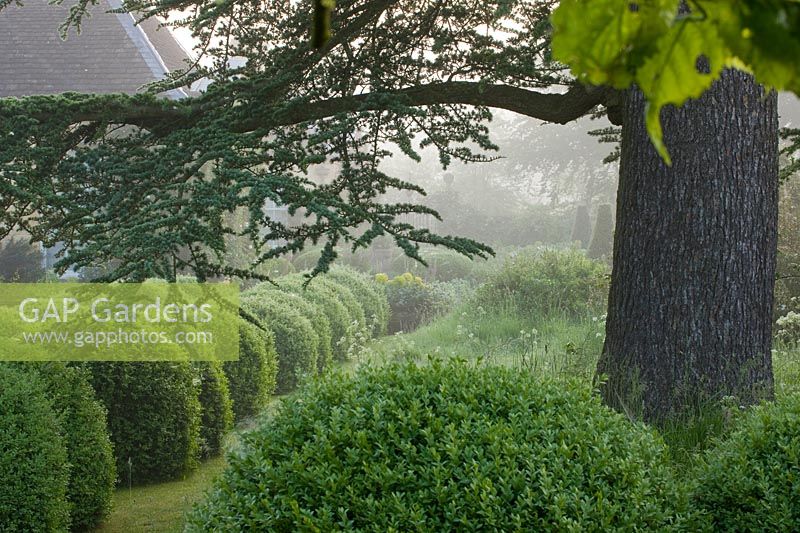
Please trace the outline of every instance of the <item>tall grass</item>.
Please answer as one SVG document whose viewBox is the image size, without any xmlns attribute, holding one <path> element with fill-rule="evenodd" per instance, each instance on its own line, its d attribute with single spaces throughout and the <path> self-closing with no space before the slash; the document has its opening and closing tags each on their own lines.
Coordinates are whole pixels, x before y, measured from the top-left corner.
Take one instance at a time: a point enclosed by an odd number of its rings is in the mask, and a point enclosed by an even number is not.
<svg viewBox="0 0 800 533">
<path fill-rule="evenodd" d="M 555 314 L 545 317 L 528 317 L 518 315 L 512 307 L 488 311 L 473 304 L 467 304 L 413 332 L 384 338 L 372 346 L 373 355 L 380 361 L 412 358 L 423 365 L 429 356 L 456 357 L 511 367 L 551 377 L 580 377 L 591 381 L 596 361 L 602 348 L 604 324 L 601 317 L 588 315 L 578 318 L 564 314 Z"/>
</svg>

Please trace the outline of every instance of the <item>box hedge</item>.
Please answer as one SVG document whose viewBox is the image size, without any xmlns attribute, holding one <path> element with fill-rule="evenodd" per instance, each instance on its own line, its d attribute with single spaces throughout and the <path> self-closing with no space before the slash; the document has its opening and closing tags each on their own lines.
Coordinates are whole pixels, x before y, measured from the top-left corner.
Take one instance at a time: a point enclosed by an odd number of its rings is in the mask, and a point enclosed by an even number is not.
<svg viewBox="0 0 800 533">
<path fill-rule="evenodd" d="M 655 433 L 604 407 L 587 387 L 539 380 L 519 370 L 432 361 L 430 366 L 398 365 L 363 370 L 351 378 L 336 374 L 308 384 L 259 429 L 244 436 L 241 450 L 229 457 L 229 466 L 205 502 L 198 506 L 189 519 L 188 531 L 540 531 L 663 531 L 684 526 L 686 495 L 673 480 L 664 443 Z"/>
<path fill-rule="evenodd" d="M 800 531 L 800 397 L 790 396 L 773 403 L 756 407 L 739 419 L 735 430 L 715 447 L 709 450 L 695 473 L 695 484 L 692 501 L 697 509 L 709 517 L 714 531 L 760 532 L 765 531 Z"/>
<path fill-rule="evenodd" d="M 233 416 L 232 403 L 229 390 L 228 380 L 224 372 L 222 363 L 215 361 L 195 362 L 195 369 L 200 380 L 199 400 L 201 408 L 200 435 L 200 455 L 204 458 L 212 457 L 218 455 L 222 449 L 223 440 L 233 427 Z"/>
<path fill-rule="evenodd" d="M 275 348 L 278 355 L 278 369 L 276 379 L 276 393 L 286 393 L 294 390 L 303 378 L 317 373 L 317 365 L 319 338 L 311 322 L 293 307 L 275 299 L 253 294 L 242 298 L 241 305 L 244 310 L 253 315 L 267 328 L 272 332 L 275 340 Z"/>
<path fill-rule="evenodd" d="M 325 314 L 330 325 L 331 333 L 331 343 L 334 359 L 341 361 L 345 360 L 349 347 L 347 343 L 350 333 L 350 315 L 347 308 L 340 300 L 336 293 L 330 288 L 318 283 L 305 284 L 306 278 L 299 275 L 290 275 L 279 280 L 279 287 L 283 290 L 295 293 L 312 303 L 316 304 Z"/>
<path fill-rule="evenodd" d="M 371 336 L 376 337 L 386 334 L 390 310 L 384 287 L 376 282 L 372 277 L 348 267 L 336 265 L 332 267 L 329 273 L 323 275 L 344 286 L 350 290 L 361 304 L 364 309 L 365 317 L 371 328 Z"/>
<path fill-rule="evenodd" d="M 318 276 L 311 282 L 312 286 L 318 286 L 321 290 L 325 290 L 330 292 L 343 304 L 347 311 L 348 317 L 348 323 L 347 334 L 342 344 L 348 349 L 344 352 L 349 353 L 350 347 L 357 342 L 357 338 L 367 332 L 367 323 L 364 308 L 362 304 L 351 290 L 342 284 L 335 281 L 324 276 Z"/>
<path fill-rule="evenodd" d="M 262 325 L 255 325 L 245 320 L 239 320 L 239 359 L 235 361 L 227 361 L 222 365 L 228 380 L 229 389 L 235 421 L 238 422 L 258 414 L 268 403 L 272 394 L 275 390 L 278 365 L 278 357 L 275 347 L 274 337 L 271 331 Z"/>
<path fill-rule="evenodd" d="M 331 324 L 323 310 L 319 306 L 297 294 L 289 291 L 285 291 L 270 283 L 262 283 L 243 293 L 243 297 L 253 296 L 259 298 L 270 300 L 274 303 L 293 308 L 303 316 L 308 319 L 317 335 L 318 343 L 317 368 L 318 372 L 322 372 L 329 367 L 333 360 Z"/>
<path fill-rule="evenodd" d="M 95 527 L 110 513 L 116 476 L 114 454 L 107 427 L 106 410 L 96 397 L 95 392 L 89 382 L 89 375 L 84 369 L 69 367 L 57 361 L 30 365 L 40 376 L 60 422 L 65 442 L 68 460 L 71 466 L 66 496 L 70 507 L 71 529 L 75 531 L 85 531 Z"/>
<path fill-rule="evenodd" d="M 97 362 L 87 364 L 94 389 L 108 411 L 108 424 L 114 448 L 119 481 L 127 485 L 176 479 L 193 470 L 198 464 L 201 411 L 199 400 L 199 380 L 191 364 L 186 362 Z"/>
<path fill-rule="evenodd" d="M 67 531 L 69 524 L 69 507 L 66 497 L 70 471 L 65 440 L 62 436 L 60 424 L 41 378 L 34 373 L 11 365 L 0 364 L 0 532 L 36 531 L 57 532 Z"/>
</svg>

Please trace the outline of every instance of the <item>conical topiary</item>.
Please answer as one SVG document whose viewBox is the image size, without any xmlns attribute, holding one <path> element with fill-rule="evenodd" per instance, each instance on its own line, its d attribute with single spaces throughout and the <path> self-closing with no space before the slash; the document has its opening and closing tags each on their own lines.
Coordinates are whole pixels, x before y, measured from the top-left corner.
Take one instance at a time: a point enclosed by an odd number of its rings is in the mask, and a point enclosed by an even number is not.
<svg viewBox="0 0 800 533">
<path fill-rule="evenodd" d="M 590 242 L 591 234 L 591 224 L 588 205 L 580 205 L 576 207 L 575 219 L 571 236 L 571 242 L 579 242 L 581 248 L 587 248 Z"/>
<path fill-rule="evenodd" d="M 610 257 L 613 251 L 613 222 L 611 205 L 607 204 L 603 204 L 598 207 L 594 230 L 588 252 L 589 257 L 595 259 Z"/>
</svg>

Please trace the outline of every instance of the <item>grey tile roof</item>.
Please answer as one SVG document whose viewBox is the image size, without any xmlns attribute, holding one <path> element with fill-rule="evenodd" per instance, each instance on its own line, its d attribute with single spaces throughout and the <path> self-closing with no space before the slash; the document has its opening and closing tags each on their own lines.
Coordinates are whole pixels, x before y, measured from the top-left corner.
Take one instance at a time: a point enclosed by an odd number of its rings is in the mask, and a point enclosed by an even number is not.
<svg viewBox="0 0 800 533">
<path fill-rule="evenodd" d="M 91 12 L 91 18 L 85 20 L 79 36 L 72 29 L 67 40 L 63 42 L 58 33 L 58 27 L 66 17 L 68 7 L 50 5 L 44 0 L 27 0 L 22 8 L 12 5 L 0 11 L 0 97 L 58 93 L 70 91 L 89 93 L 135 93 L 146 84 L 162 78 L 167 71 L 185 67 L 184 61 L 189 56 L 166 28 L 159 28 L 155 20 L 136 26 L 131 15 L 105 12 L 119 6 L 118 0 L 102 0 Z M 171 91 L 169 97 L 182 97 L 182 92 Z"/>
</svg>

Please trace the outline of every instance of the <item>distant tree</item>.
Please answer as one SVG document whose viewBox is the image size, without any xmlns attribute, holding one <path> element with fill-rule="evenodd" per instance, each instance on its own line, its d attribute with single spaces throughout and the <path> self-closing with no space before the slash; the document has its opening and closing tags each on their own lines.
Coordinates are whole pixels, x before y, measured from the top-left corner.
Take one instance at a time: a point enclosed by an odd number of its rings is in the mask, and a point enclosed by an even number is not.
<svg viewBox="0 0 800 533">
<path fill-rule="evenodd" d="M 571 242 L 580 242 L 581 248 L 587 248 L 590 242 L 592 231 L 589 210 L 589 205 L 581 204 L 576 207 L 575 217 L 571 237 Z"/>
<path fill-rule="evenodd" d="M 613 243 L 613 224 L 612 209 L 610 204 L 602 204 L 598 206 L 594 228 L 590 245 L 588 249 L 588 257 L 595 259 L 608 258 L 611 256 Z"/>
<path fill-rule="evenodd" d="M 0 279 L 9 282 L 33 282 L 40 281 L 45 276 L 45 270 L 42 264 L 43 256 L 40 248 L 21 238 L 10 238 L 0 244 Z"/>
</svg>

